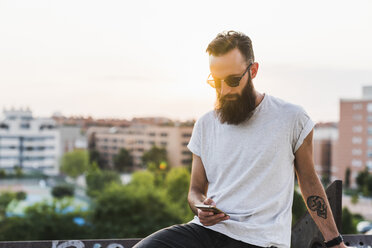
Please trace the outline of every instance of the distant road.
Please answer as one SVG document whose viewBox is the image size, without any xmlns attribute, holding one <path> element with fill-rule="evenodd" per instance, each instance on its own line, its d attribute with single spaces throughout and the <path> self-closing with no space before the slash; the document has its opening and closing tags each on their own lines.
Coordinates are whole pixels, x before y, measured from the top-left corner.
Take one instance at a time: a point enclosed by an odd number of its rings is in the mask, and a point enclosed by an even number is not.
<svg viewBox="0 0 372 248">
<path fill-rule="evenodd" d="M 366 220 L 372 221 L 372 198 L 359 197 L 358 200 L 357 204 L 353 204 L 351 201 L 351 196 L 343 195 L 342 202 L 343 207 L 345 207 L 345 206 L 354 214 L 358 213 L 362 215 Z"/>
</svg>

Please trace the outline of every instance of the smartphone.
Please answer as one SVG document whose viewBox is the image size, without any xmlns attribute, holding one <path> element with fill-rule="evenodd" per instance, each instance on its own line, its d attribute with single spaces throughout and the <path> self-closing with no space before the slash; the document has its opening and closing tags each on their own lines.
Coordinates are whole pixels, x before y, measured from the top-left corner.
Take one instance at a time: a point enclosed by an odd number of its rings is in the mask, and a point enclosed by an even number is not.
<svg viewBox="0 0 372 248">
<path fill-rule="evenodd" d="M 227 216 L 229 216 L 221 210 L 216 207 L 212 205 L 196 204 L 195 203 L 195 207 L 203 211 L 207 211 L 212 212 L 215 214 L 223 213 L 224 214 Z"/>
</svg>

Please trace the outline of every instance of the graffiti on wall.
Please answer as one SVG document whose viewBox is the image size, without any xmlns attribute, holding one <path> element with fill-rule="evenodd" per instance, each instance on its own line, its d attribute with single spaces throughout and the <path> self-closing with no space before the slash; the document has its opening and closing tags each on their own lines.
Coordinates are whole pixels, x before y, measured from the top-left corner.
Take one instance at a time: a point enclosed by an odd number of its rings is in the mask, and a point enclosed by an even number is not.
<svg viewBox="0 0 372 248">
<path fill-rule="evenodd" d="M 60 244 L 60 241 L 53 241 L 52 244 L 52 248 L 87 248 L 83 242 L 79 240 L 71 240 L 67 241 L 62 241 Z M 105 247 L 100 244 L 100 243 L 96 243 L 91 247 L 94 248 L 125 248 L 123 245 L 115 243 L 112 243 L 108 245 Z"/>
</svg>

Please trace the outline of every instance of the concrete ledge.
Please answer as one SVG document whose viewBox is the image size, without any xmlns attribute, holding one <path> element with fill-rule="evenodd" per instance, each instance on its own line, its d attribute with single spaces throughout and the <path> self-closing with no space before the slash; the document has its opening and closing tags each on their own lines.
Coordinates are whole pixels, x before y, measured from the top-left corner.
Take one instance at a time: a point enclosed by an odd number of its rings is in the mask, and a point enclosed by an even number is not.
<svg viewBox="0 0 372 248">
<path fill-rule="evenodd" d="M 14 241 L 0 242 L 0 248 L 131 248 L 142 239 L 98 239 L 96 240 L 69 240 L 37 241 Z"/>
<path fill-rule="evenodd" d="M 343 235 L 345 244 L 348 246 L 350 246 L 358 248 L 372 248 L 372 235 Z"/>
</svg>

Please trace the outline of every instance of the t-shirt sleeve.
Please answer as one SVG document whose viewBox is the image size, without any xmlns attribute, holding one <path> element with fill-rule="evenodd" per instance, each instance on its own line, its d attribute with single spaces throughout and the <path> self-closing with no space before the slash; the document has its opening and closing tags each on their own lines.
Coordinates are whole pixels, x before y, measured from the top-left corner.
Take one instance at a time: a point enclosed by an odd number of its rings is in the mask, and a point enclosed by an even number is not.
<svg viewBox="0 0 372 248">
<path fill-rule="evenodd" d="M 192 133 L 192 135 L 188 144 L 187 147 L 192 153 L 200 157 L 201 155 L 201 129 L 200 118 L 195 124 Z"/>
<path fill-rule="evenodd" d="M 299 112 L 297 114 L 295 120 L 293 131 L 293 139 L 292 143 L 293 153 L 295 153 L 299 148 L 302 144 L 304 140 L 307 136 L 312 130 L 315 124 L 314 123 L 306 112 L 302 107 Z"/>
</svg>

